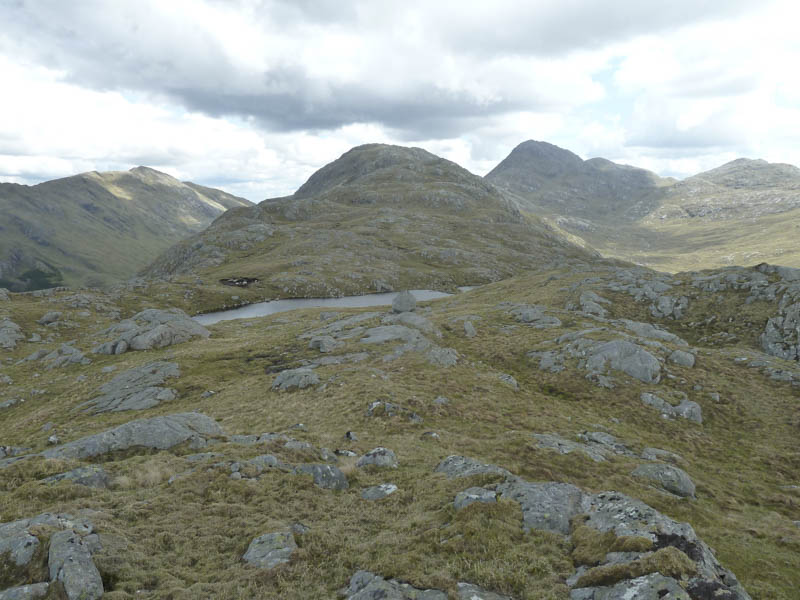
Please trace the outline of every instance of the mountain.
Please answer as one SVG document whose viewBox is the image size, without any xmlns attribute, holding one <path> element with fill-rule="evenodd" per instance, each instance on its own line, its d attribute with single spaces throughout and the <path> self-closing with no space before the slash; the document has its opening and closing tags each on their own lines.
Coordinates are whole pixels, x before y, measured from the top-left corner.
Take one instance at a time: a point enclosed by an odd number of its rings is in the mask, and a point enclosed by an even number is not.
<svg viewBox="0 0 800 600">
<path fill-rule="evenodd" d="M 579 237 L 602 254 L 668 271 L 710 268 L 734 264 L 753 264 L 761 261 L 800 266 L 800 249 L 795 242 L 800 232 L 800 169 L 790 165 L 769 163 L 762 160 L 738 159 L 717 168 L 679 181 L 661 178 L 647 171 L 597 158 L 584 161 L 571 152 L 543 142 L 528 141 L 521 144 L 486 177 L 522 209 L 544 216 L 563 230 Z"/>
<path fill-rule="evenodd" d="M 204 228 L 226 210 L 232 207 L 250 205 L 249 201 L 218 190 L 180 181 L 168 175 L 146 167 L 137 167 L 125 172 L 91 172 L 30 186 L 7 183 L 0 184 L 0 286 L 15 290 L 33 289 L 65 284 L 99 286 L 129 278 L 170 245 Z"/>
<path fill-rule="evenodd" d="M 238 302 L 277 297 L 337 296 L 409 288 L 447 289 L 498 280 L 520 272 L 593 255 L 592 251 L 581 248 L 535 216 L 525 216 L 491 184 L 451 162 L 418 148 L 373 144 L 356 147 L 312 175 L 292 196 L 262 201 L 258 206 L 232 209 L 217 219 L 208 229 L 173 246 L 141 273 L 147 277 L 176 278 L 210 299 L 209 308 L 230 302 L 231 291 L 219 282 L 251 283 L 236 294 Z M 204 284 L 194 285 L 198 277 Z"/>
</svg>

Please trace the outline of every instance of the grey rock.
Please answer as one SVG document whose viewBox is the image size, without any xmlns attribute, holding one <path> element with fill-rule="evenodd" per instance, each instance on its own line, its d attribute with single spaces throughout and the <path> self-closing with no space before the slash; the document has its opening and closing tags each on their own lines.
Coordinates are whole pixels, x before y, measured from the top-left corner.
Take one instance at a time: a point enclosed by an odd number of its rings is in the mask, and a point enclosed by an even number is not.
<svg viewBox="0 0 800 600">
<path fill-rule="evenodd" d="M 451 348 L 443 348 L 436 346 L 432 346 L 425 354 L 427 361 L 434 366 L 445 367 L 451 367 L 457 364 L 459 357 L 457 351 Z"/>
<path fill-rule="evenodd" d="M 397 294 L 392 303 L 392 308 L 393 312 L 398 313 L 411 312 L 416 309 L 416 298 L 410 291 L 404 291 Z"/>
<path fill-rule="evenodd" d="M 522 305 L 511 310 L 511 313 L 518 322 L 530 324 L 536 328 L 543 329 L 561 326 L 561 322 L 558 318 L 544 314 L 544 308 L 533 305 Z"/>
<path fill-rule="evenodd" d="M 388 315 L 382 319 L 382 324 L 386 325 L 391 324 L 398 324 L 413 328 L 427 334 L 432 334 L 441 338 L 441 334 L 431 321 L 422 315 L 415 312 L 403 312 L 403 313 Z"/>
<path fill-rule="evenodd" d="M 636 468 L 632 473 L 633 476 L 648 479 L 656 483 L 665 490 L 682 497 L 695 498 L 695 485 L 687 473 L 676 466 L 664 464 L 644 464 Z"/>
<path fill-rule="evenodd" d="M 392 494 L 398 490 L 398 487 L 392 483 L 385 483 L 379 485 L 370 487 L 363 490 L 361 494 L 362 499 L 373 501 L 384 498 Z"/>
<path fill-rule="evenodd" d="M 629 580 L 624 581 L 611 586 L 605 587 L 573 589 L 570 594 L 570 600 L 691 600 L 690 596 L 677 580 L 670 577 L 666 577 L 658 573 L 654 573 Z"/>
<path fill-rule="evenodd" d="M 597 448 L 581 443 L 568 440 L 556 434 L 532 434 L 537 441 L 537 446 L 540 448 L 553 450 L 563 455 L 578 451 L 586 455 L 592 460 L 596 462 L 602 462 L 606 460 L 606 451 L 601 448 Z"/>
<path fill-rule="evenodd" d="M 760 338 L 763 350 L 769 354 L 787 360 L 800 360 L 800 301 L 788 306 L 782 307 L 779 315 L 768 319 L 765 329 Z"/>
<path fill-rule="evenodd" d="M 423 423 L 423 418 L 411 410 L 391 402 L 378 400 L 370 403 L 366 412 L 368 417 L 381 416 L 392 417 L 401 416 L 408 419 L 411 423 Z"/>
<path fill-rule="evenodd" d="M 437 396 L 433 401 L 434 404 L 439 406 L 443 406 L 449 404 L 449 399 L 443 396 Z"/>
<path fill-rule="evenodd" d="M 490 592 L 473 584 L 463 582 L 459 582 L 457 585 L 458 600 L 512 600 L 511 597 Z"/>
<path fill-rule="evenodd" d="M 43 315 L 37 322 L 38 323 L 45 326 L 58 321 L 62 317 L 62 313 L 57 311 L 50 311 Z"/>
<path fill-rule="evenodd" d="M 61 582 L 69 600 L 95 600 L 102 597 L 104 590 L 101 576 L 91 557 L 89 549 L 83 542 L 82 538 L 73 531 L 67 530 L 55 533 L 51 536 L 48 562 L 51 581 Z"/>
<path fill-rule="evenodd" d="M 287 472 L 293 471 L 293 467 L 289 464 L 282 461 L 273 455 L 269 454 L 257 456 L 248 460 L 247 463 L 256 467 L 259 474 L 266 470 L 274 468 Z M 313 469 L 308 471 L 313 474 Z"/>
<path fill-rule="evenodd" d="M 267 533 L 253 539 L 242 558 L 245 562 L 259 568 L 272 569 L 282 564 L 288 563 L 292 554 L 297 548 L 292 532 L 290 530 Z"/>
<path fill-rule="evenodd" d="M 148 309 L 136 314 L 130 319 L 125 320 L 104 331 L 103 335 L 112 336 L 112 340 L 96 347 L 93 352 L 99 354 L 121 354 L 129 350 L 145 350 L 161 348 L 186 342 L 196 337 L 207 338 L 210 332 L 182 311 L 174 308 L 169 310 Z"/>
<path fill-rule="evenodd" d="M 316 336 L 311 339 L 308 347 L 311 349 L 316 349 L 323 353 L 329 353 L 343 346 L 344 343 L 336 340 L 331 336 Z"/>
<path fill-rule="evenodd" d="M 200 413 L 192 412 L 132 421 L 101 433 L 82 438 L 45 451 L 40 454 L 46 458 L 73 459 L 83 459 L 107 454 L 111 452 L 139 448 L 168 449 L 185 442 L 189 442 L 196 447 L 204 446 L 210 438 L 224 436 L 222 428 L 212 419 Z"/>
<path fill-rule="evenodd" d="M 47 595 L 50 583 L 36 583 L 17 587 L 9 588 L 0 592 L 0 600 L 35 600 L 43 598 Z"/>
<path fill-rule="evenodd" d="M 0 409 L 4 409 L 13 407 L 13 406 L 23 402 L 23 400 L 19 398 L 11 398 L 11 399 L 0 402 Z"/>
<path fill-rule="evenodd" d="M 579 303 L 583 312 L 600 317 L 605 317 L 607 313 L 606 309 L 600 304 L 611 304 L 608 300 L 591 291 L 584 291 L 579 298 Z"/>
<path fill-rule="evenodd" d="M 456 455 L 452 455 L 443 459 L 435 469 L 435 472 L 444 474 L 449 478 L 459 478 L 482 474 L 497 474 L 506 477 L 514 477 L 509 471 L 498 466 L 489 464 L 484 464 L 470 458 Z"/>
<path fill-rule="evenodd" d="M 494 491 L 478 487 L 472 487 L 456 494 L 454 501 L 454 506 L 456 510 L 460 510 L 475 502 L 486 503 L 496 503 L 496 492 Z"/>
<path fill-rule="evenodd" d="M 678 336 L 667 331 L 653 324 L 634 321 L 626 319 L 620 319 L 618 322 L 638 336 L 667 342 L 684 346 L 688 346 L 687 342 Z"/>
<path fill-rule="evenodd" d="M 500 373 L 498 376 L 501 381 L 506 384 L 513 388 L 514 390 L 518 390 L 519 386 L 517 380 L 512 376 L 508 374 L 504 373 Z"/>
<path fill-rule="evenodd" d="M 362 468 L 369 466 L 373 466 L 381 468 L 397 468 L 398 466 L 397 458 L 394 452 L 388 448 L 378 447 L 369 451 L 357 461 L 356 466 Z"/>
<path fill-rule="evenodd" d="M 76 364 L 87 365 L 92 363 L 91 359 L 87 358 L 80 350 L 69 344 L 62 344 L 58 349 L 44 355 L 41 359 L 46 365 L 47 370 L 64 367 L 69 365 Z"/>
<path fill-rule="evenodd" d="M 615 340 L 598 345 L 593 348 L 586 364 L 587 369 L 594 372 L 602 372 L 607 367 L 623 372 L 645 383 L 657 383 L 660 379 L 661 366 L 657 358 L 636 344 L 625 340 Z"/>
<path fill-rule="evenodd" d="M 273 382 L 272 387 L 273 390 L 284 391 L 295 389 L 304 389 L 311 386 L 319 384 L 320 380 L 316 373 L 312 369 L 306 368 L 300 368 L 287 370 L 280 372 Z"/>
<path fill-rule="evenodd" d="M 651 314 L 656 317 L 661 318 L 667 318 L 680 319 L 688 308 L 688 298 L 684 297 L 677 298 L 665 295 L 657 297 L 651 306 Z"/>
<path fill-rule="evenodd" d="M 17 324 L 8 319 L 0 320 L 0 348 L 11 350 L 15 349 L 18 342 L 24 339 L 21 329 Z"/>
<path fill-rule="evenodd" d="M 520 504 L 523 515 L 523 528 L 527 531 L 534 529 L 569 535 L 570 531 L 570 521 L 573 517 L 586 512 L 588 508 L 588 496 L 578 488 L 570 484 L 549 482 L 545 483 L 531 483 L 520 480 L 501 484 L 497 489 L 502 498 L 515 501 Z"/>
<path fill-rule="evenodd" d="M 0 301 L 4 302 L 10 300 L 9 291 L 8 289 L 4 288 L 0 288 Z"/>
<path fill-rule="evenodd" d="M 695 357 L 692 353 L 680 350 L 676 350 L 670 354 L 669 359 L 674 364 L 681 366 L 690 367 L 694 367 L 695 363 Z"/>
<path fill-rule="evenodd" d="M 652 448 L 648 447 L 643 449 L 641 457 L 646 460 L 671 462 L 672 463 L 678 463 L 683 462 L 683 458 L 679 455 L 670 451 L 657 448 Z"/>
<path fill-rule="evenodd" d="M 3 561 L 7 562 L 11 567 L 23 567 L 29 564 L 40 545 L 40 540 L 29 530 L 38 525 L 45 525 L 61 529 L 66 528 L 74 529 L 84 533 L 92 533 L 92 525 L 88 521 L 74 518 L 72 515 L 66 514 L 43 513 L 35 517 L 0 524 L 0 567 L 4 566 Z"/>
<path fill-rule="evenodd" d="M 441 591 L 432 589 L 422 590 L 396 580 L 388 580 L 367 571 L 358 571 L 352 576 L 348 587 L 342 591 L 342 595 L 345 600 L 447 600 L 447 594 Z"/>
<path fill-rule="evenodd" d="M 468 338 L 473 338 L 478 334 L 473 324 L 469 321 L 464 321 L 464 324 L 463 324 L 465 336 Z"/>
<path fill-rule="evenodd" d="M 308 442 L 291 439 L 284 444 L 284 448 L 289 450 L 300 451 L 313 450 L 313 445 Z"/>
<path fill-rule="evenodd" d="M 365 335 L 359 342 L 366 344 L 380 344 L 395 341 L 402 341 L 409 344 L 418 342 L 425 339 L 418 331 L 409 328 L 402 325 L 384 325 L 366 330 Z"/>
<path fill-rule="evenodd" d="M 131 410 L 142 410 L 156 406 L 163 402 L 170 401 L 177 397 L 177 393 L 174 389 L 161 386 L 169 378 L 175 378 L 180 376 L 180 370 L 178 364 L 167 362 L 157 361 L 123 372 L 99 388 L 102 395 L 78 406 L 93 414 Z"/>
<path fill-rule="evenodd" d="M 698 403 L 684 399 L 678 406 L 673 406 L 654 394 L 650 393 L 641 393 L 641 401 L 645 404 L 653 407 L 660 411 L 662 415 L 669 417 L 681 417 L 697 423 L 702 424 L 702 409 Z"/>
<path fill-rule="evenodd" d="M 349 484 L 347 478 L 338 467 L 328 464 L 305 464 L 299 465 L 295 468 L 295 473 L 300 474 L 312 474 L 314 484 L 323 489 L 343 490 L 349 488 Z"/>
<path fill-rule="evenodd" d="M 110 483 L 110 479 L 107 473 L 102 467 L 95 465 L 90 465 L 77 468 L 67 472 L 47 477 L 41 481 L 51 484 L 63 481 L 68 481 L 76 484 L 94 488 L 108 488 Z"/>
</svg>

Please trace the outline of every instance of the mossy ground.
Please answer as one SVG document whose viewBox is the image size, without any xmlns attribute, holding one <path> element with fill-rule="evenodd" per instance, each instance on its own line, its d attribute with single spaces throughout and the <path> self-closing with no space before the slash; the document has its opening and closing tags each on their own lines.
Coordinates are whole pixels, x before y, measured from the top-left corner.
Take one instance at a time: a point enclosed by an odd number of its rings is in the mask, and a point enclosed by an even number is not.
<svg viewBox="0 0 800 600">
<path fill-rule="evenodd" d="M 401 466 L 391 471 L 362 470 L 344 462 L 351 489 L 337 493 L 316 488 L 309 477 L 270 471 L 258 480 L 232 480 L 225 469 L 201 469 L 168 485 L 168 478 L 191 467 L 182 457 L 189 449 L 116 457 L 103 463 L 116 482 L 110 490 L 91 490 L 68 482 L 49 487 L 37 480 L 79 463 L 30 459 L 0 471 L 0 522 L 51 511 L 97 510 L 93 520 L 106 548 L 96 558 L 110 598 L 332 598 L 358 568 L 454 593 L 457 581 L 468 581 L 520 599 L 567 598 L 565 580 L 574 570 L 573 545 L 557 535 L 522 532 L 520 508 L 515 503 L 475 504 L 456 514 L 451 503 L 457 491 L 497 480 L 485 476 L 453 481 L 432 472 L 442 458 L 456 453 L 503 466 L 530 481 L 567 481 L 591 491 L 616 490 L 640 499 L 676 520 L 689 522 L 756 599 L 792 600 L 800 586 L 800 529 L 791 522 L 800 518 L 800 490 L 785 487 L 800 484 L 800 455 L 796 444 L 800 414 L 797 390 L 733 362 L 727 350 L 749 349 L 756 334 L 743 336 L 729 349 L 701 349 L 695 369 L 669 366 L 674 378 L 652 387 L 615 373 L 617 387 L 611 391 L 590 384 L 573 365 L 558 375 L 540 371 L 526 353 L 542 341 L 588 326 L 584 317 L 558 313 L 565 327 L 544 331 L 516 323 L 500 301 L 539 303 L 561 310 L 573 295 L 570 286 L 592 274 L 563 271 L 519 277 L 431 303 L 427 315 L 444 334 L 437 344 L 458 349 L 462 359 L 451 369 L 434 368 L 413 352 L 388 363 L 381 359 L 387 348 L 374 349 L 368 362 L 317 368 L 326 389 L 276 393 L 269 389 L 274 376 L 266 368 L 320 357 L 297 337 L 320 326 L 319 310 L 296 311 L 248 321 L 224 322 L 212 327 L 213 337 L 156 351 L 128 353 L 118 357 L 94 356 L 92 365 L 45 371 L 40 363 L 12 364 L 41 346 L 28 343 L 9 353 L 1 371 L 15 379 L 0 394 L 25 397 L 25 402 L 0 412 L 0 442 L 44 450 L 48 434 L 40 428 L 51 421 L 64 442 L 138 418 L 195 410 L 216 418 L 229 434 L 283 431 L 300 422 L 308 429 L 287 432 L 318 447 L 348 448 L 361 453 L 380 445 L 395 450 Z M 537 447 L 530 433 L 553 432 L 568 438 L 583 430 L 606 430 L 638 450 L 651 445 L 683 455 L 681 466 L 697 484 L 697 500 L 678 499 L 629 474 L 641 461 L 620 456 L 599 464 L 578 453 L 563 456 Z M 90 416 L 73 409 L 95 395 L 98 387 L 126 368 L 164 358 L 181 366 L 177 399 L 146 411 Z M 240 559 L 253 537 L 299 521 L 310 527 L 290 563 L 269 573 L 245 566 Z M 704 424 L 665 420 L 638 400 L 644 391 L 681 390 L 703 407 Z M 45 298 L 16 296 L 0 307 L 29 334 L 38 330 L 35 320 L 50 309 L 75 312 Z M 116 302 L 125 316 L 149 305 L 167 304 L 182 291 L 163 286 L 132 292 Z M 259 447 L 225 445 L 210 447 L 232 461 L 270 452 L 289 462 L 314 461 L 309 454 L 288 452 L 278 444 Z M 74 339 L 83 351 L 93 346 L 92 336 L 108 319 L 93 312 L 73 329 L 60 330 L 58 341 Z M 380 399 L 393 401 L 423 416 L 422 425 L 400 417 L 366 417 L 368 403 Z M 648 321 L 646 307 L 623 295 L 603 294 L 614 301 L 613 315 Z M 364 486 L 395 482 L 400 491 L 378 502 L 360 499 Z M 470 317 L 479 335 L 466 339 L 461 318 Z M 512 374 L 519 383 L 519 391 L 500 380 L 500 373 Z M 364 351 L 365 346 L 351 339 L 340 352 Z M 768 307 L 755 304 L 752 319 L 766 318 Z M 347 430 L 358 432 L 358 443 L 342 439 Z M 438 431 L 439 439 L 421 439 L 424 431 Z M 450 401 L 441 407 L 431 401 L 442 394 Z M 682 336 L 682 324 L 663 323 Z M 101 373 L 102 366 L 116 365 L 114 373 Z M 713 310 L 699 301 L 693 311 Z M 710 400 L 711 391 L 720 393 L 720 403 Z"/>
</svg>

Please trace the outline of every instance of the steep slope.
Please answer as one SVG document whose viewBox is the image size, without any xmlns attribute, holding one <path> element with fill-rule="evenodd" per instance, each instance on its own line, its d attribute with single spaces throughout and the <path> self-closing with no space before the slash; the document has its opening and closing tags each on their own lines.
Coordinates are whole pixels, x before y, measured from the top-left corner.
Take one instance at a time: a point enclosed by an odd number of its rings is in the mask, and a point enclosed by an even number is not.
<svg viewBox="0 0 800 600">
<path fill-rule="evenodd" d="M 765 261 L 800 267 L 800 248 L 795 242 L 800 232 L 800 169 L 790 165 L 769 163 L 762 160 L 739 159 L 679 182 L 660 178 L 649 172 L 597 158 L 584 161 L 570 152 L 542 142 L 529 141 L 520 145 L 485 178 L 500 188 L 521 207 L 551 219 L 557 226 L 581 238 L 604 255 L 671 271 L 708 268 Z"/>
<path fill-rule="evenodd" d="M 209 336 L 176 337 L 183 315 L 153 309 L 183 295 L 183 287 L 158 282 L 114 293 L 65 291 L 0 298 L 0 329 L 21 331 L 16 347 L 0 349 L 0 549 L 0 589 L 29 584 L 48 587 L 51 597 L 64 597 L 60 585 L 78 585 L 71 597 L 124 599 L 279 598 L 288 600 L 390 598 L 545 600 L 620 598 L 700 600 L 796 600 L 800 582 L 800 459 L 798 445 L 800 370 L 796 321 L 800 304 L 800 271 L 766 266 L 671 275 L 591 261 L 519 276 L 397 313 L 381 309 L 303 310 L 211 326 Z M 91 353 L 113 338 L 140 341 L 121 354 Z M 61 575 L 59 558 L 66 538 L 73 549 Z M 795 348 L 792 361 L 780 357 L 781 345 Z"/>
<path fill-rule="evenodd" d="M 257 207 L 233 209 L 215 221 L 207 230 L 171 248 L 142 273 L 148 277 L 173 277 L 190 284 L 199 276 L 204 282 L 201 294 L 217 294 L 216 307 L 230 301 L 230 290 L 219 287 L 219 281 L 243 278 L 253 283 L 236 294 L 241 301 L 276 297 L 333 296 L 406 288 L 433 288 L 444 289 L 502 279 L 516 273 L 575 258 L 591 256 L 591 252 L 578 247 L 537 218 L 524 216 L 492 185 L 451 162 L 419 149 L 374 144 L 356 147 L 314 174 L 293 196 L 263 201 Z"/>
<path fill-rule="evenodd" d="M 181 182 L 170 176 L 146 167 L 138 167 L 126 172 L 87 173 L 34 185 L 0 184 L 0 286 L 17 290 L 51 286 L 55 284 L 78 285 L 103 285 L 130 277 L 172 243 L 202 229 L 228 208 L 249 205 L 248 201 L 218 190 Z"/>
</svg>

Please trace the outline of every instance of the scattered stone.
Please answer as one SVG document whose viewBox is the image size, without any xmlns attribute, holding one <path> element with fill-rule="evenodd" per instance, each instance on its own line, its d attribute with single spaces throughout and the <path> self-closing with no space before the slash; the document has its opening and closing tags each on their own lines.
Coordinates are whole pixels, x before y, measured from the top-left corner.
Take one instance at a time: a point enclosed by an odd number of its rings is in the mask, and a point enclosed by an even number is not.
<svg viewBox="0 0 800 600">
<path fill-rule="evenodd" d="M 47 441 L 48 445 L 57 445 L 61 442 L 58 436 L 54 434 L 53 434 L 49 436 Z"/>
<path fill-rule="evenodd" d="M 62 313 L 57 311 L 50 311 L 43 315 L 37 322 L 41 325 L 45 326 L 56 322 L 62 317 Z"/>
<path fill-rule="evenodd" d="M 10 293 L 8 289 L 4 288 L 0 288 L 0 301 L 9 301 L 10 299 L 9 293 Z"/>
<path fill-rule="evenodd" d="M 545 315 L 543 307 L 528 305 L 521 305 L 512 309 L 511 313 L 515 318 L 519 322 L 533 325 L 536 328 L 542 329 L 556 327 L 560 327 L 562 324 L 558 318 L 551 316 Z"/>
<path fill-rule="evenodd" d="M 683 458 L 677 454 L 666 450 L 655 448 L 650 448 L 648 447 L 643 450 L 641 457 L 646 460 L 659 461 L 664 461 L 674 463 L 678 463 L 683 462 Z"/>
<path fill-rule="evenodd" d="M 288 530 L 263 534 L 252 541 L 242 559 L 249 564 L 259 568 L 272 569 L 282 564 L 288 563 L 297 546 L 291 531 Z"/>
<path fill-rule="evenodd" d="M 374 466 L 380 468 L 398 468 L 398 463 L 395 453 L 390 449 L 382 447 L 378 447 L 369 451 L 357 461 L 356 466 L 362 468 L 369 466 Z"/>
<path fill-rule="evenodd" d="M 457 351 L 451 348 L 443 348 L 436 346 L 432 346 L 426 353 L 426 358 L 431 365 L 442 367 L 451 367 L 457 364 L 459 357 Z"/>
<path fill-rule="evenodd" d="M 690 367 L 694 367 L 695 363 L 695 357 L 692 353 L 680 350 L 676 350 L 670 354 L 669 359 L 674 364 L 681 366 Z"/>
<path fill-rule="evenodd" d="M 678 336 L 667 331 L 653 324 L 634 321 L 626 319 L 620 319 L 617 321 L 630 331 L 640 337 L 659 340 L 683 346 L 688 346 L 687 342 Z"/>
<path fill-rule="evenodd" d="M 313 445 L 308 442 L 291 439 L 284 444 L 284 448 L 288 450 L 299 451 L 313 450 Z"/>
<path fill-rule="evenodd" d="M 19 398 L 11 398 L 11 399 L 1 402 L 0 403 L 0 409 L 4 409 L 12 407 L 22 402 L 23 402 L 23 400 Z"/>
<path fill-rule="evenodd" d="M 25 336 L 22 333 L 20 327 L 9 319 L 0 320 L 0 348 L 11 350 L 15 349 L 19 341 L 23 340 Z"/>
<path fill-rule="evenodd" d="M 193 412 L 176 414 L 132 421 L 101 433 L 82 438 L 45 451 L 40 454 L 46 458 L 73 459 L 83 459 L 103 455 L 112 452 L 138 448 L 156 449 L 165 450 L 186 442 L 195 447 L 205 446 L 210 438 L 224 436 L 224 431 L 214 420 L 200 413 Z"/>
<path fill-rule="evenodd" d="M 72 530 L 56 532 L 51 536 L 48 562 L 51 581 L 60 581 L 69 600 L 96 600 L 102 597 L 104 590 L 101 576 L 91 557 L 90 549 L 83 543 L 82 538 Z"/>
<path fill-rule="evenodd" d="M 498 376 L 501 381 L 516 390 L 520 389 L 518 383 L 514 377 L 508 374 L 504 373 L 500 373 Z"/>
<path fill-rule="evenodd" d="M 349 488 L 349 484 L 346 477 L 338 467 L 328 464 L 305 464 L 296 466 L 294 472 L 297 474 L 311 474 L 313 478 L 314 484 L 323 489 L 343 490 Z"/>
<path fill-rule="evenodd" d="M 174 308 L 166 310 L 148 309 L 136 314 L 130 319 L 126 319 L 104 331 L 103 334 L 115 339 L 95 347 L 93 352 L 97 354 L 121 354 L 129 350 L 145 350 L 161 348 L 185 342 L 196 337 L 206 338 L 210 336 L 210 332 L 179 309 Z"/>
<path fill-rule="evenodd" d="M 373 486 L 365 489 L 361 492 L 362 499 L 374 501 L 387 497 L 398 490 L 398 488 L 395 484 L 389 483 L 385 483 L 377 486 Z"/>
<path fill-rule="evenodd" d="M 601 304 L 611 304 L 608 300 L 591 291 L 584 291 L 579 298 L 579 303 L 583 312 L 599 317 L 605 317 L 607 313 L 606 309 L 601 306 Z"/>
<path fill-rule="evenodd" d="M 355 432 L 351 431 L 347 431 L 344 436 L 346 440 L 353 442 L 359 441 L 358 440 L 358 438 Z"/>
<path fill-rule="evenodd" d="M 589 445 L 567 440 L 560 436 L 555 434 L 532 434 L 537 441 L 537 446 L 541 448 L 554 450 L 560 454 L 564 455 L 577 451 L 583 453 L 595 462 L 602 462 L 606 460 L 606 452 L 602 449 L 593 447 Z"/>
<path fill-rule="evenodd" d="M 310 340 L 308 348 L 312 349 L 316 349 L 323 353 L 329 353 L 343 346 L 344 343 L 336 340 L 331 336 L 315 336 Z"/>
<path fill-rule="evenodd" d="M 411 312 L 416 309 L 416 298 L 410 291 L 404 291 L 397 294 L 392 303 L 392 308 L 393 312 L 398 313 Z"/>
<path fill-rule="evenodd" d="M 11 446 L 6 445 L 4 446 L 0 446 L 0 458 L 11 457 L 21 456 L 32 449 L 27 447 L 23 447 Z"/>
<path fill-rule="evenodd" d="M 78 408 L 84 408 L 86 412 L 94 414 L 132 410 L 142 410 L 154 407 L 163 402 L 171 401 L 177 397 L 176 390 L 161 386 L 168 378 L 175 378 L 180 376 L 180 370 L 177 364 L 168 362 L 158 361 L 125 371 L 98 389 L 103 395 L 81 404 Z"/>
<path fill-rule="evenodd" d="M 476 502 L 485 503 L 496 503 L 496 492 L 494 491 L 478 487 L 472 487 L 458 493 L 455 497 L 454 504 L 455 510 L 460 510 L 471 504 Z"/>
<path fill-rule="evenodd" d="M 433 431 L 426 431 L 428 432 L 423 432 L 420 437 L 420 439 L 424 440 L 435 439 L 440 439 L 440 435 L 437 432 Z"/>
<path fill-rule="evenodd" d="M 512 600 L 512 598 L 508 596 L 502 595 L 487 591 L 475 585 L 469 583 L 459 582 L 457 585 L 458 600 Z"/>
<path fill-rule="evenodd" d="M 101 467 L 96 465 L 90 465 L 77 468 L 67 472 L 47 477 L 41 481 L 45 483 L 53 484 L 63 481 L 68 481 L 76 484 L 94 488 L 108 488 L 110 483 L 110 479 L 107 472 Z"/>
<path fill-rule="evenodd" d="M 441 333 L 437 329 L 430 320 L 418 313 L 414 312 L 405 312 L 397 314 L 392 314 L 387 316 L 382 319 L 382 324 L 387 325 L 394 324 L 398 324 L 414 328 L 426 334 L 432 334 L 437 337 L 441 337 Z"/>
<path fill-rule="evenodd" d="M 447 600 L 447 594 L 441 591 L 432 589 L 422 590 L 393 579 L 388 580 L 367 571 L 358 571 L 352 576 L 348 587 L 343 590 L 341 594 L 345 600 Z"/>
<path fill-rule="evenodd" d="M 287 391 L 294 389 L 304 389 L 311 386 L 319 384 L 320 380 L 316 373 L 312 369 L 306 368 L 300 368 L 281 371 L 272 384 L 272 390 Z"/>
<path fill-rule="evenodd" d="M 410 422 L 419 424 L 423 422 L 423 418 L 413 411 L 391 402 L 378 400 L 370 403 L 366 412 L 366 416 L 373 417 L 379 416 L 392 417 L 401 416 L 408 419 Z"/>
<path fill-rule="evenodd" d="M 469 321 L 464 321 L 464 326 L 463 324 L 465 336 L 468 338 L 473 338 L 478 334 L 473 324 Z"/>
<path fill-rule="evenodd" d="M 443 406 L 449 404 L 449 399 L 443 396 L 437 396 L 433 401 L 433 403 L 439 406 Z"/>
<path fill-rule="evenodd" d="M 520 504 L 523 515 L 523 527 L 526 532 L 534 529 L 569 535 L 570 531 L 570 520 L 574 517 L 587 511 L 588 505 L 586 495 L 578 488 L 570 484 L 549 482 L 545 483 L 531 483 L 519 480 L 498 485 L 497 491 L 502 498 L 515 501 Z"/>
<path fill-rule="evenodd" d="M 69 343 L 67 344 L 62 344 L 58 349 L 48 353 L 47 351 L 41 350 L 29 356 L 25 360 L 35 360 L 38 356 L 46 365 L 47 370 L 64 367 L 73 364 L 77 364 L 86 365 L 91 364 L 92 360 L 88 358 L 79 350 Z"/>
<path fill-rule="evenodd" d="M 695 485 L 687 473 L 681 469 L 672 465 L 662 464 L 644 464 L 636 468 L 632 473 L 633 476 L 649 479 L 654 482 L 667 491 L 679 496 L 684 497 L 695 498 Z"/>
</svg>

